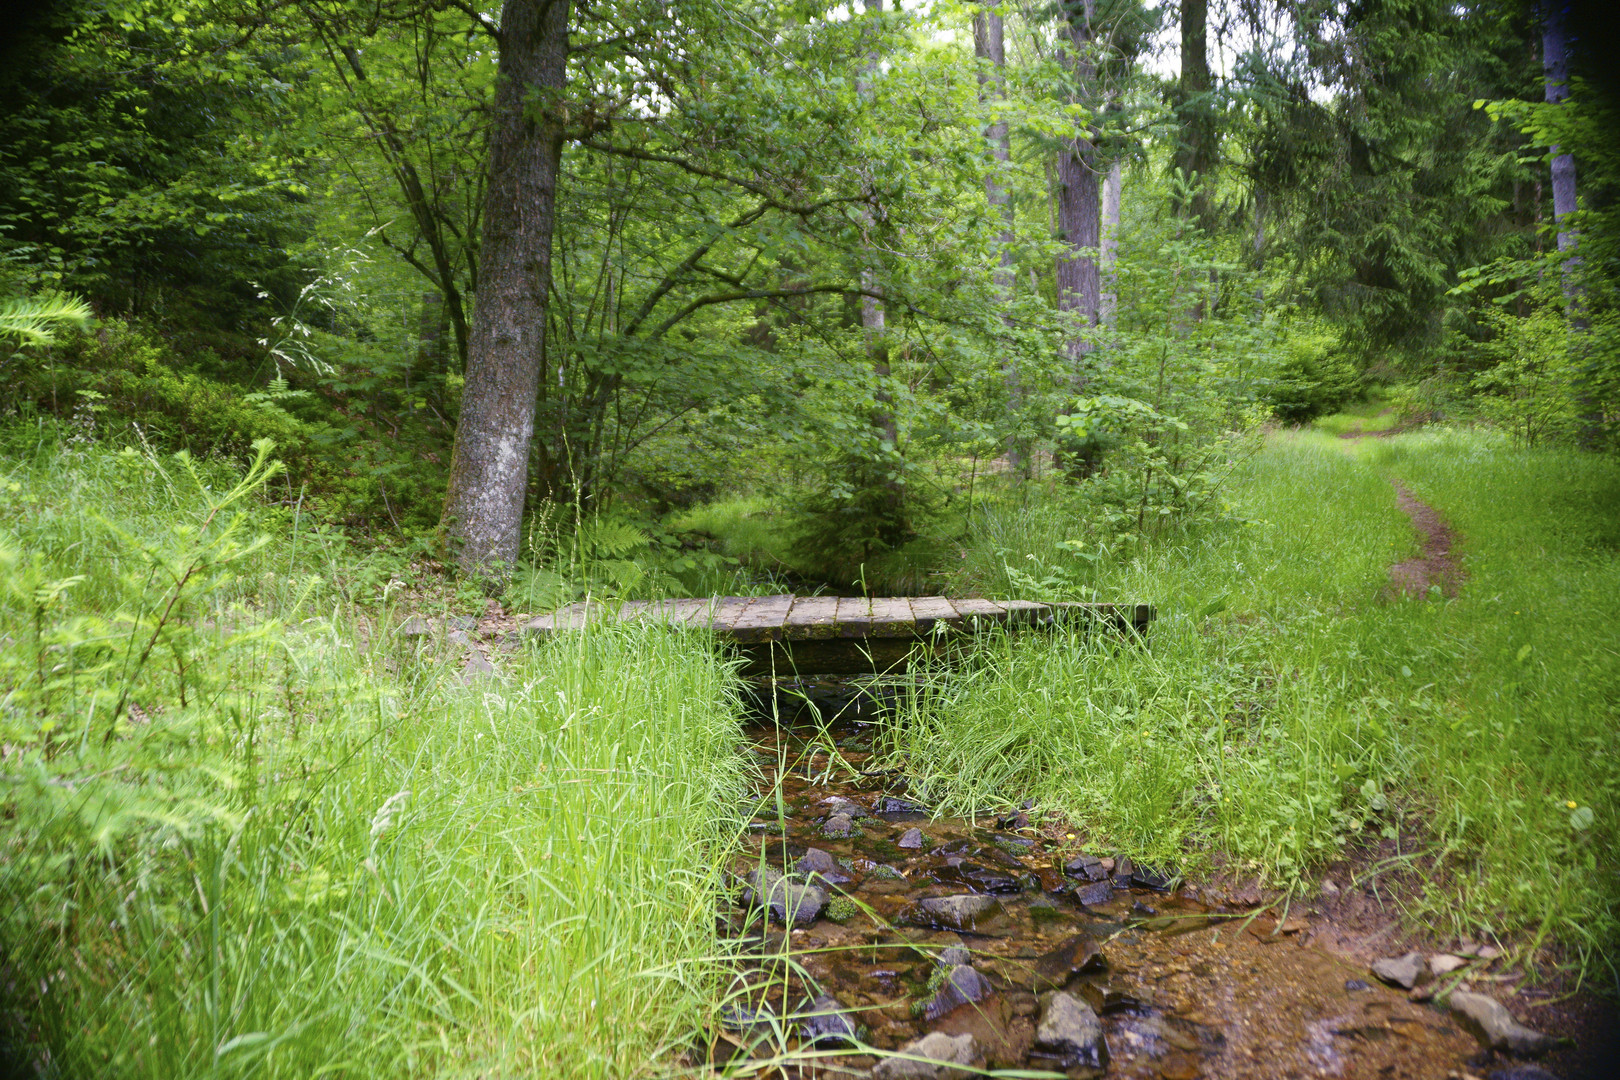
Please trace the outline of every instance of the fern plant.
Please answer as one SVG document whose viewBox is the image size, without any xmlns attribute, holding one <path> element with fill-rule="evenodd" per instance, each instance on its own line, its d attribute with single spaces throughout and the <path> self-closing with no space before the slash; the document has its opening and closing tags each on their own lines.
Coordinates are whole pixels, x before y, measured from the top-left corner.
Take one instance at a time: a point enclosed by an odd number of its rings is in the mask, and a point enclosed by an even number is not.
<svg viewBox="0 0 1620 1080">
<path fill-rule="evenodd" d="M 46 346 L 55 342 L 57 329 L 65 325 L 85 330 L 92 313 L 87 303 L 67 292 L 47 291 L 33 297 L 12 297 L 0 302 L 0 341 L 13 341 L 24 346 Z"/>
</svg>

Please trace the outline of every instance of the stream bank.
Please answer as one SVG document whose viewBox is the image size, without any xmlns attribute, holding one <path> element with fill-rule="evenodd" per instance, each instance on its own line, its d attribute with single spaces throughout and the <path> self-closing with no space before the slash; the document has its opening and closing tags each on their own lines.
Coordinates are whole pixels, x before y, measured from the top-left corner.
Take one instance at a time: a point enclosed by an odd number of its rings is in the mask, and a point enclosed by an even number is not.
<svg viewBox="0 0 1620 1080">
<path fill-rule="evenodd" d="M 779 685 L 765 696 L 745 736 L 761 770 L 760 798 L 743 852 L 732 867 L 739 885 L 734 905 L 721 913 L 722 929 L 747 955 L 705 1052 L 706 1064 L 741 1075 L 919 1077 L 970 1075 L 962 1069 L 1023 1070 L 1020 1074 L 1186 1080 L 1198 1077 L 1358 1077 L 1421 1080 L 1495 1074 L 1526 1080 L 1540 1074 L 1486 1048 L 1445 1008 L 1379 982 L 1365 968 L 1310 944 L 1304 921 L 1279 910 L 1248 911 L 1208 902 L 1165 868 L 1142 867 L 1112 853 L 1079 851 L 1073 839 L 1026 810 L 975 819 L 939 817 L 909 799 L 904 775 L 867 767 L 887 696 L 900 691 L 825 680 Z"/>
</svg>

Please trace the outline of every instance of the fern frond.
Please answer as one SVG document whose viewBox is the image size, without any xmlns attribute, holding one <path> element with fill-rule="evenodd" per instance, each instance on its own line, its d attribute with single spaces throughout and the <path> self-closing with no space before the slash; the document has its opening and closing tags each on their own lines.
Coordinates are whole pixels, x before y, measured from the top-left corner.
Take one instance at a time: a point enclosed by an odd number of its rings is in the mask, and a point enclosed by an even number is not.
<svg viewBox="0 0 1620 1080">
<path fill-rule="evenodd" d="M 87 303 L 77 297 L 61 292 L 50 291 L 31 297 L 13 297 L 0 302 L 0 339 L 15 338 L 23 345 L 40 346 L 54 343 L 56 330 L 63 325 L 72 325 L 82 330 L 86 328 L 92 313 Z"/>
</svg>

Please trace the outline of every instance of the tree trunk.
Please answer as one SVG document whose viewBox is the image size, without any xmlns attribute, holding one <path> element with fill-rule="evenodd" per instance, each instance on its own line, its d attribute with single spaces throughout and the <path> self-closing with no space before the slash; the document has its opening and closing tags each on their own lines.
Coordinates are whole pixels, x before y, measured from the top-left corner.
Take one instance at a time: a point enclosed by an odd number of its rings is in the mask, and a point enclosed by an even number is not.
<svg viewBox="0 0 1620 1080">
<path fill-rule="evenodd" d="M 1099 308 L 1099 324 L 1105 329 L 1113 332 L 1117 327 L 1118 286 L 1117 251 L 1121 220 L 1122 174 L 1122 161 L 1117 157 L 1111 164 L 1103 183 L 1102 196 L 1100 247 L 1100 267 L 1101 289 Z"/>
<path fill-rule="evenodd" d="M 1558 250 L 1566 255 L 1564 289 L 1572 304 L 1576 302 L 1575 272 L 1580 262 L 1574 253 L 1579 238 L 1567 219 L 1577 208 L 1576 166 L 1572 155 L 1554 146 L 1552 150 L 1551 175 L 1555 224 Z M 1543 65 L 1546 102 L 1557 105 L 1567 100 L 1569 77 L 1569 46 L 1567 24 L 1567 3 L 1563 0 L 1548 0 L 1543 27 Z"/>
<path fill-rule="evenodd" d="M 562 132 L 554 99 L 565 85 L 569 0 L 505 0 L 501 17 L 498 70 L 490 137 L 490 175 L 484 203 L 479 275 L 463 393 L 442 524 L 462 569 L 493 581 L 502 581 L 518 558 L 544 333 Z"/>
<path fill-rule="evenodd" d="M 1177 92 L 1176 114 L 1178 126 L 1178 143 L 1174 159 L 1175 168 L 1195 185 L 1190 199 L 1174 196 L 1174 209 L 1178 214 L 1187 215 L 1206 228 L 1210 225 L 1211 207 L 1207 185 L 1214 165 L 1215 143 L 1215 118 L 1210 96 L 1212 81 L 1206 42 L 1208 0 L 1180 0 L 1180 49 L 1181 69 Z"/>
<path fill-rule="evenodd" d="M 1005 102 L 1005 58 L 1003 21 L 999 11 L 999 0 L 984 0 L 973 16 L 975 55 L 981 64 L 978 74 L 980 103 L 995 111 L 994 120 L 982 130 L 995 165 L 985 174 L 986 196 L 992 215 L 999 218 L 1001 227 L 997 239 L 997 264 L 992 273 L 995 293 L 1004 310 L 1003 320 L 1010 328 L 1013 317 L 1008 309 L 1015 285 L 1015 270 L 1012 251 L 1014 240 L 1014 210 L 1002 176 L 1010 162 L 1009 127 L 1005 116 L 999 113 Z M 1009 352 L 1003 355 L 1001 367 L 1008 394 L 1009 410 L 1015 418 L 1022 408 L 1023 390 L 1015 356 Z M 1022 440 L 1014 430 L 1007 435 L 1005 449 L 1009 465 L 1016 471 L 1023 471 L 1026 457 Z"/>
<path fill-rule="evenodd" d="M 1096 326 L 1100 304 L 1100 281 L 1096 251 L 1100 246 L 1100 190 L 1093 133 L 1089 126 L 1081 125 L 1060 155 L 1058 166 L 1058 225 L 1069 250 L 1057 262 L 1056 277 L 1058 309 L 1076 313 L 1083 328 Z M 1084 104 L 1094 101 L 1095 63 L 1091 53 L 1093 0 L 1085 0 L 1080 10 L 1071 11 L 1066 31 L 1070 48 L 1065 58 L 1076 87 L 1077 100 Z M 1082 332 L 1071 338 L 1066 351 L 1072 365 L 1071 377 L 1077 389 L 1085 379 L 1079 362 L 1095 348 L 1089 334 Z"/>
</svg>

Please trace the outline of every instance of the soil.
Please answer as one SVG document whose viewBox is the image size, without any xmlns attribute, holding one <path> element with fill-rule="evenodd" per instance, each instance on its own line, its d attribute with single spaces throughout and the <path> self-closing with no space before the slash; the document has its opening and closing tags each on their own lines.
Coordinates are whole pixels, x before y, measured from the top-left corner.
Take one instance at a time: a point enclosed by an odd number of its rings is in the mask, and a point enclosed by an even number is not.
<svg viewBox="0 0 1620 1080">
<path fill-rule="evenodd" d="M 1424 597 L 1437 586 L 1446 597 L 1455 597 L 1466 575 L 1452 556 L 1454 534 L 1438 511 L 1419 500 L 1399 482 L 1392 480 L 1399 506 L 1409 517 L 1422 539 L 1422 555 L 1390 566 L 1390 595 Z"/>
<path fill-rule="evenodd" d="M 1476 952 L 1495 943 L 1426 941 L 1400 918 L 1399 894 L 1415 887 L 1399 873 L 1367 874 L 1394 854 L 1395 841 L 1379 842 L 1328 871 L 1342 880 L 1333 898 L 1289 905 L 1249 881 L 1175 881 L 1173 868 L 1144 869 L 1101 851 L 1086 853 L 1060 822 L 1012 812 L 974 819 L 937 817 L 907 802 L 904 775 L 867 769 L 877 705 L 849 698 L 848 683 L 826 682 L 788 687 L 748 732 L 763 784 L 750 845 L 733 867 L 739 882 L 736 905 L 722 912 L 722 929 L 742 947 L 730 1023 L 716 1028 L 704 1050 L 705 1063 L 750 1069 L 740 1058 L 776 1058 L 780 1077 L 862 1074 L 879 1059 L 866 1048 L 895 1052 L 929 1032 L 973 1035 L 984 1067 L 1041 1070 L 1054 1067 L 1033 1039 L 1057 988 L 1094 1005 L 1111 1059 L 1104 1075 L 1145 1080 L 1209 1077 L 1479 1078 L 1522 1063 L 1484 1049 L 1440 1005 L 1379 983 L 1368 971 L 1370 960 L 1406 953 Z M 1454 980 L 1504 1001 L 1523 1022 L 1578 1041 L 1540 1062 L 1562 1080 L 1601 1075 L 1614 1011 L 1590 993 L 1556 1003 L 1548 986 L 1528 990 L 1507 956 L 1470 957 Z M 813 848 L 838 860 L 837 882 L 822 880 L 828 899 L 846 900 L 791 928 L 768 918 L 741 880 L 762 866 L 817 884 L 797 863 Z M 782 1021 L 824 994 L 835 998 L 865 1040 L 817 1062 L 794 1059 L 805 1043 Z M 917 917 L 925 898 L 994 898 L 993 910 L 963 927 Z M 965 949 L 980 992 L 976 1000 L 940 999 L 940 965 L 945 949 Z M 1108 870 L 1099 883 L 1075 866 L 1081 855 Z M 852 834 L 838 835 L 851 821 L 832 822 L 838 811 L 854 813 Z M 793 707 L 806 698 L 820 710 L 820 720 Z M 921 831 L 920 846 L 899 846 L 910 828 Z M 774 1016 L 769 1036 L 746 1020 Z M 1064 960 L 1051 978 L 1053 957 L 1087 957 L 1084 964 Z"/>
</svg>

